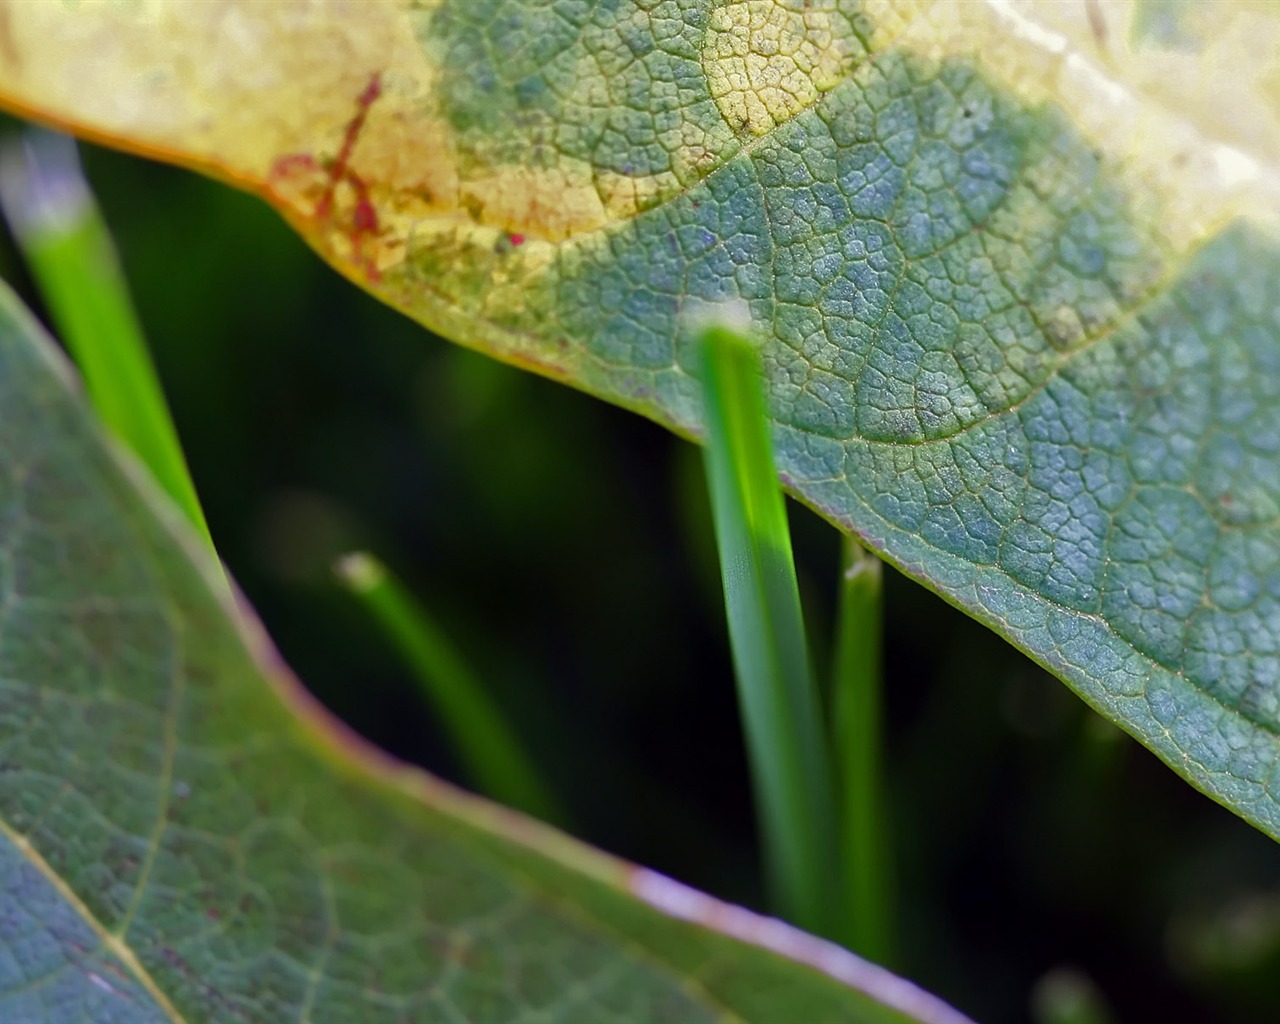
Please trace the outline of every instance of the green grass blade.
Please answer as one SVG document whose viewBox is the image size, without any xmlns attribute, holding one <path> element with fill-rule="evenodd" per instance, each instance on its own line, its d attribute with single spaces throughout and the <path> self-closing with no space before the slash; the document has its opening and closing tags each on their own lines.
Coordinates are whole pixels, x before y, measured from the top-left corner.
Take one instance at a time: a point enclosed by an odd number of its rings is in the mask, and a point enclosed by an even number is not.
<svg viewBox="0 0 1280 1024">
<path fill-rule="evenodd" d="M 0 162 L 0 205 L 39 287 L 57 331 L 80 368 L 91 403 L 106 426 L 137 455 L 212 548 L 212 540 L 109 234 L 81 171 L 75 145 L 71 139 L 33 129 L 18 143 L 7 144 Z"/>
<path fill-rule="evenodd" d="M 832 680 L 831 721 L 837 768 L 837 789 L 840 806 L 840 847 L 846 903 L 847 941 L 850 949 L 881 964 L 890 963 L 894 954 L 894 884 L 883 786 L 882 751 L 883 722 L 881 657 L 883 613 L 881 561 L 848 536 L 844 540 Z"/>
<path fill-rule="evenodd" d="M 736 675 L 771 893 L 778 911 L 806 929 L 840 938 L 836 828 L 831 764 L 817 688 L 810 667 L 784 503 L 775 472 L 763 400 L 759 361 L 751 342 L 730 328 L 710 327 L 700 336 L 708 441 L 705 455 Z"/>
<path fill-rule="evenodd" d="M 564 824 L 566 817 L 498 707 L 455 646 L 425 608 L 383 564 L 368 553 L 353 553 L 342 558 L 335 568 L 340 579 L 361 602 L 411 668 L 419 688 L 449 734 L 466 773 L 480 791 L 498 801 L 548 821 Z"/>
</svg>

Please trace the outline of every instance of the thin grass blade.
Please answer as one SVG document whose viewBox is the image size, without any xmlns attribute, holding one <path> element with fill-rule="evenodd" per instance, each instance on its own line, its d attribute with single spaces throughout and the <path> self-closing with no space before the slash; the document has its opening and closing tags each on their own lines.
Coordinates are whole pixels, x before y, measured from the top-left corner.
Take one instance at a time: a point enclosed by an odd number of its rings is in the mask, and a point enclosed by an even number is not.
<svg viewBox="0 0 1280 1024">
<path fill-rule="evenodd" d="M 33 129 L 0 150 L 0 206 L 31 269 L 57 331 L 80 368 L 91 403 L 106 426 L 135 453 L 212 548 L 212 540 L 110 236 L 82 172 L 74 142 L 66 137 Z"/>
<path fill-rule="evenodd" d="M 776 475 L 763 399 L 759 360 L 751 341 L 733 329 L 714 325 L 700 335 L 704 397 L 708 435 L 705 458 L 722 573 L 731 644 L 771 892 L 778 911 L 808 930 L 840 939 L 835 806 L 828 743 L 809 660 L 784 503 Z"/>
<path fill-rule="evenodd" d="M 844 879 L 846 936 L 849 949 L 881 964 L 891 963 L 894 953 L 894 883 L 883 780 L 882 643 L 883 619 L 883 563 L 849 536 L 843 542 L 842 567 L 836 626 L 831 703 L 832 734 L 837 767 L 837 790 L 840 807 L 840 851 Z"/>
<path fill-rule="evenodd" d="M 481 792 L 502 803 L 553 823 L 564 824 L 567 818 L 503 714 L 457 648 L 427 610 L 381 562 L 368 553 L 354 553 L 343 557 L 335 568 L 340 579 L 365 608 L 410 667 L 421 692 L 449 734 L 466 773 Z"/>
</svg>

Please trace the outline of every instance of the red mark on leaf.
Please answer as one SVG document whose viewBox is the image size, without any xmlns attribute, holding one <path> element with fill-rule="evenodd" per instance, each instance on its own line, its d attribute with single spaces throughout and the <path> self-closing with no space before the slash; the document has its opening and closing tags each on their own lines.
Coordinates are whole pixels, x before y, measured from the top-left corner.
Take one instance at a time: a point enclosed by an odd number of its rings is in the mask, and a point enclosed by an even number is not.
<svg viewBox="0 0 1280 1024">
<path fill-rule="evenodd" d="M 517 247 L 523 244 L 526 238 L 521 234 L 510 234 L 509 237 L 510 244 Z"/>
<path fill-rule="evenodd" d="M 378 224 L 376 212 L 367 197 L 362 195 L 358 200 L 353 216 L 353 226 L 356 233 L 377 232 Z"/>
<path fill-rule="evenodd" d="M 341 146 L 335 158 L 319 163 L 312 154 L 291 154 L 279 158 L 272 167 L 269 179 L 272 183 L 300 172 L 323 172 L 326 178 L 325 186 L 312 214 L 319 220 L 328 220 L 333 216 L 338 186 L 345 185 L 355 194 L 348 235 L 354 258 L 372 280 L 378 280 L 380 275 L 371 258 L 365 254 L 365 240 L 379 233 L 379 223 L 376 209 L 371 201 L 367 184 L 350 166 L 351 157 L 367 118 L 370 107 L 382 92 L 380 73 L 375 73 L 356 101 L 356 113 L 345 129 Z"/>
<path fill-rule="evenodd" d="M 351 181 L 354 176 L 349 168 L 349 161 L 372 104 L 381 94 L 380 75 L 375 73 L 366 87 L 357 99 L 357 112 L 346 128 L 342 145 L 329 171 L 330 181 L 316 209 L 317 216 L 327 216 L 330 211 L 336 186 L 340 181 Z"/>
</svg>

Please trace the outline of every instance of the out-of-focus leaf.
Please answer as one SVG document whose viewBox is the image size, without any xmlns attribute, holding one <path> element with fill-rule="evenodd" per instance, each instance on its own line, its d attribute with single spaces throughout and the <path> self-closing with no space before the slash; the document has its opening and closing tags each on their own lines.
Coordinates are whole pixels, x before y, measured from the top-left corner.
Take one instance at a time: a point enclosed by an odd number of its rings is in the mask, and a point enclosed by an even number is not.
<svg viewBox="0 0 1280 1024">
<path fill-rule="evenodd" d="M 0 292 L 0 582 L 0 1020 L 19 1022 L 286 1021 L 703 1020 L 964 1021 L 955 1011 L 886 972 L 829 945 L 596 853 L 567 838 L 380 757 L 314 707 L 236 609 L 200 541 L 91 422 L 52 348 L 7 291 Z"/>
<path fill-rule="evenodd" d="M 1021 647 L 1216 799 L 1280 837 L 1280 345 L 1278 199 L 1280 22 L 1272 5 L 1015 2 L 500 0 L 374 4 L 111 2 L 0 4 L 0 95 L 10 108 L 219 175 L 266 196 L 332 262 L 383 298 L 447 335 L 635 409 L 691 436 L 702 429 L 686 327 L 705 302 L 741 298 L 763 338 L 780 471 L 794 494 Z"/>
</svg>

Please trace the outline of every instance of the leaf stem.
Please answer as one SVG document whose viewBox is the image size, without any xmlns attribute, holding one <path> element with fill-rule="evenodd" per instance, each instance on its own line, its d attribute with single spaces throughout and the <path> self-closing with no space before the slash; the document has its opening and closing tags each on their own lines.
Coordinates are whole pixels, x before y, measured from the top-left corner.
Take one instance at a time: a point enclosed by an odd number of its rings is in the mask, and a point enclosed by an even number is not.
<svg viewBox="0 0 1280 1024">
<path fill-rule="evenodd" d="M 213 550 L 213 543 L 109 233 L 81 171 L 75 144 L 70 138 L 32 129 L 17 143 L 7 143 L 0 157 L 0 205 L 42 293 L 55 327 L 79 366 L 90 399 L 102 421 L 144 464 Z"/>
<path fill-rule="evenodd" d="M 751 341 L 731 328 L 713 325 L 701 334 L 700 341 L 708 439 L 705 460 L 720 559 L 731 644 L 763 843 L 766 872 L 773 901 L 780 912 L 807 930 L 832 935 L 838 901 L 832 899 L 832 887 L 838 882 L 835 806 L 828 742 L 809 660 L 785 508 L 774 465 L 762 393 L 759 360 Z"/>
<path fill-rule="evenodd" d="M 420 689 L 449 734 L 466 773 L 480 791 L 498 801 L 550 822 L 565 824 L 566 816 L 501 712 L 467 662 L 429 612 L 381 562 L 366 552 L 346 554 L 335 566 L 338 577 L 361 603 L 408 664 Z"/>
<path fill-rule="evenodd" d="M 832 683 L 831 720 L 838 775 L 837 784 L 840 806 L 840 845 L 846 903 L 841 938 L 854 952 L 885 965 L 894 955 L 893 877 L 883 786 L 883 733 L 881 656 L 883 615 L 882 562 L 847 535 L 843 542 Z"/>
</svg>

